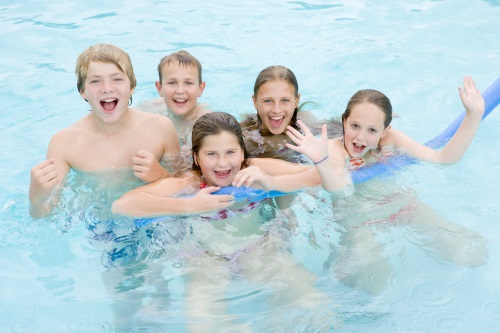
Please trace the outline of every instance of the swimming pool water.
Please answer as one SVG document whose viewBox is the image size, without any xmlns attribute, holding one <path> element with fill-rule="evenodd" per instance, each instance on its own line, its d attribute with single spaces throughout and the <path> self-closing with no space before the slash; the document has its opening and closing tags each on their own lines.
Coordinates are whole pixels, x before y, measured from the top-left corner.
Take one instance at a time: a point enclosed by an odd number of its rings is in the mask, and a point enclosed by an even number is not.
<svg viewBox="0 0 500 333">
<path fill-rule="evenodd" d="M 156 66 L 163 55 L 184 48 L 200 59 L 207 87 L 200 101 L 217 110 L 239 115 L 254 111 L 251 99 L 254 80 L 262 68 L 279 63 L 292 69 L 298 78 L 302 100 L 319 103 L 314 112 L 331 118 L 340 116 L 349 97 L 360 88 L 373 88 L 386 92 L 399 116 L 392 125 L 423 143 L 444 129 L 462 110 L 457 88 L 465 75 L 471 75 L 481 91 L 500 76 L 500 2 L 475 0 L 425 1 L 191 1 L 126 1 L 118 5 L 93 1 L 79 3 L 28 1 L 0 3 L 0 99 L 2 103 L 0 129 L 1 152 L 0 175 L 0 332 L 117 332 L 116 312 L 136 311 L 120 298 L 147 272 L 167 283 L 149 284 L 136 315 L 151 319 L 127 327 L 127 331 L 185 332 L 187 306 L 183 298 L 182 262 L 167 249 L 160 255 L 155 242 L 142 246 L 129 237 L 120 244 L 129 251 L 120 260 L 145 255 L 125 277 L 122 289 L 109 291 L 101 278 L 108 265 L 90 226 L 102 226 L 89 211 L 100 207 L 97 193 L 94 202 L 77 201 L 54 218 L 35 221 L 28 216 L 29 168 L 43 160 L 51 135 L 87 114 L 89 108 L 76 91 L 74 67 L 78 54 L 94 43 L 112 43 L 125 49 L 131 56 L 138 82 L 133 105 L 155 97 Z M 324 193 L 299 195 L 294 209 L 299 225 L 289 240 L 294 258 L 318 276 L 317 287 L 331 298 L 331 316 L 320 325 L 315 322 L 314 312 L 304 312 L 291 306 L 274 311 L 264 302 L 269 290 L 240 279 L 228 287 L 226 301 L 237 322 L 249 324 L 254 332 L 303 332 L 330 326 L 341 332 L 487 332 L 500 325 L 500 204 L 499 134 L 500 110 L 496 110 L 484 121 L 466 156 L 457 164 L 445 167 L 422 163 L 408 168 L 387 184 L 373 183 L 351 202 L 338 201 L 332 210 L 332 198 Z M 365 244 L 380 252 L 375 270 L 361 282 L 371 287 L 383 276 L 385 264 L 390 271 L 387 284 L 373 295 L 358 287 L 341 270 L 357 269 L 343 260 L 351 250 L 344 242 L 357 230 L 344 221 L 361 221 L 365 215 L 374 223 L 377 213 L 384 214 L 389 196 L 396 197 L 395 203 L 413 200 L 457 228 L 456 233 L 437 226 L 424 232 L 404 223 L 404 216 L 391 224 L 371 225 L 372 237 Z M 453 253 L 476 254 L 484 244 L 489 255 L 485 263 L 474 267 L 456 264 L 437 255 L 430 245 L 436 230 L 451 244 L 458 238 L 464 243 Z M 113 230 L 119 235 L 129 235 L 126 222 Z"/>
</svg>

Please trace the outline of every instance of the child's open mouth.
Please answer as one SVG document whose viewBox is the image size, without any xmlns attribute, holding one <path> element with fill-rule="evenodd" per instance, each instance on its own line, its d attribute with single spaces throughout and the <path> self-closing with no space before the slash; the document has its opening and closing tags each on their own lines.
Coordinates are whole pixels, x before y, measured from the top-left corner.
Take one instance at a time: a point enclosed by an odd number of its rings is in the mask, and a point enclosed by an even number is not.
<svg viewBox="0 0 500 333">
<path fill-rule="evenodd" d="M 224 170 L 222 171 L 214 171 L 215 175 L 219 178 L 224 179 L 228 177 L 229 177 L 230 173 L 230 170 Z"/>
<path fill-rule="evenodd" d="M 118 102 L 118 100 L 116 99 L 104 99 L 106 100 L 101 100 L 101 105 L 107 114 L 113 112 Z"/>
<path fill-rule="evenodd" d="M 283 122 L 285 117 L 283 116 L 279 116 L 281 117 L 269 117 L 269 119 L 271 126 L 277 128 L 281 126 Z"/>
<path fill-rule="evenodd" d="M 176 105 L 181 106 L 185 105 L 186 104 L 188 100 L 186 99 L 175 99 L 173 100 Z"/>
<path fill-rule="evenodd" d="M 360 153 L 364 150 L 366 146 L 353 143 L 353 149 L 356 153 Z"/>
</svg>

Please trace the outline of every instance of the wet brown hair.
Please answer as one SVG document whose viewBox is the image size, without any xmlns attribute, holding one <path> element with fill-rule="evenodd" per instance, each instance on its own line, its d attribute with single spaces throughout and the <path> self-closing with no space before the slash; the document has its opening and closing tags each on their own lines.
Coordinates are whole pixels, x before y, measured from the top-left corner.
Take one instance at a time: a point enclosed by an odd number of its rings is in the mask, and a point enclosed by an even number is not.
<svg viewBox="0 0 500 333">
<path fill-rule="evenodd" d="M 385 115 L 384 124 L 384 129 L 388 127 L 392 120 L 392 106 L 390 101 L 388 97 L 379 91 L 371 89 L 364 89 L 356 92 L 350 99 L 346 107 L 345 111 L 342 115 L 342 123 L 344 124 L 347 119 L 350 115 L 354 106 L 363 103 L 369 103 L 374 105 L 378 107 Z"/>
<path fill-rule="evenodd" d="M 162 58 L 158 66 L 159 81 L 162 85 L 162 71 L 164 66 L 169 65 L 175 62 L 178 62 L 180 67 L 181 66 L 187 67 L 192 66 L 198 69 L 198 80 L 199 80 L 198 84 L 202 84 L 202 67 L 200 62 L 196 58 L 186 51 L 182 50 L 170 54 Z"/>
</svg>

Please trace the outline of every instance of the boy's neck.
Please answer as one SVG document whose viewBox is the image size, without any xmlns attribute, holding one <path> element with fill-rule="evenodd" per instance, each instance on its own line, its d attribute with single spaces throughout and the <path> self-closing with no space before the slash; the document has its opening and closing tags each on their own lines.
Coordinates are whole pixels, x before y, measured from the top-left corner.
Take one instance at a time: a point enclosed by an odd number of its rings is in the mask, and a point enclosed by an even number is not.
<svg viewBox="0 0 500 333">
<path fill-rule="evenodd" d="M 185 122 L 186 121 L 193 121 L 197 119 L 198 118 L 199 108 L 198 104 L 196 104 L 193 108 L 192 110 L 191 110 L 187 113 L 183 115 L 178 115 L 173 112 L 169 109 L 167 108 L 168 111 L 174 119 Z"/>
<path fill-rule="evenodd" d="M 106 134 L 112 135 L 115 133 L 120 133 L 126 128 L 130 126 L 127 126 L 133 122 L 132 117 L 132 110 L 128 107 L 119 120 L 113 123 L 108 123 L 104 122 L 93 113 L 91 115 L 91 122 L 95 129 L 99 132 Z"/>
</svg>

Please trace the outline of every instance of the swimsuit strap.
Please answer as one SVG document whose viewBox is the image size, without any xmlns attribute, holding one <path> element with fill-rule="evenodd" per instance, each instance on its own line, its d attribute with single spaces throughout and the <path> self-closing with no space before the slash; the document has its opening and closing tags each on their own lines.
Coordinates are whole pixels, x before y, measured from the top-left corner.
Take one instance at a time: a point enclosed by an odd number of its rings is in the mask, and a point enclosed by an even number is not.
<svg viewBox="0 0 500 333">
<path fill-rule="evenodd" d="M 357 158 L 351 158 L 349 161 L 350 166 L 349 167 L 351 170 L 359 168 L 365 164 L 363 158 L 359 157 Z"/>
</svg>

